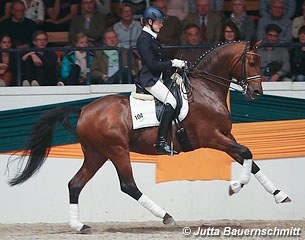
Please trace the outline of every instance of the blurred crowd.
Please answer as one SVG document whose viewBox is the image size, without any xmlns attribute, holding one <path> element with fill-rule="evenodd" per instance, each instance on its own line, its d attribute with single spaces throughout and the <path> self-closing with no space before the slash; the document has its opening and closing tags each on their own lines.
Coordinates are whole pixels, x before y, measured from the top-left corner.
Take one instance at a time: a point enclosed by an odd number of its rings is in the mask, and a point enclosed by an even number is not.
<svg viewBox="0 0 305 240">
<path fill-rule="evenodd" d="M 247 7 L 251 1 L 239 0 L 139 0 L 1 0 L 0 5 L 0 86 L 56 86 L 96 84 L 129 83 L 134 81 L 141 66 L 141 62 L 135 47 L 139 35 L 142 29 L 141 17 L 145 9 L 152 5 L 159 8 L 166 16 L 161 31 L 158 36 L 159 42 L 166 46 L 203 46 L 202 50 L 185 48 L 165 48 L 168 59 L 175 58 L 186 60 L 192 65 L 208 47 L 221 42 L 237 41 L 241 40 L 252 42 L 263 40 L 266 45 L 258 49 L 261 56 L 261 73 L 263 81 L 305 81 L 305 0 L 264 0 L 256 1 L 259 7 L 255 10 L 248 11 Z M 66 32 L 68 36 L 67 42 L 61 43 L 55 43 L 49 42 L 49 35 L 53 32 Z M 53 51 L 50 47 L 65 47 L 64 51 Z M 10 49 L 21 49 L 20 60 L 16 56 L 16 51 Z M 290 44 L 294 47 L 284 46 L 280 44 Z M 20 72 L 18 81 L 17 74 L 18 70 Z"/>
</svg>

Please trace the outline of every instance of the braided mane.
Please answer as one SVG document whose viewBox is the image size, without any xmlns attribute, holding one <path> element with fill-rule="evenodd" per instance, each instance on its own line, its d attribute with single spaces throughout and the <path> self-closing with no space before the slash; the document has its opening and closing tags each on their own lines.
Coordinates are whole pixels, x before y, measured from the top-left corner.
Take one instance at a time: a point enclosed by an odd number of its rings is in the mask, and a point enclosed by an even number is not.
<svg viewBox="0 0 305 240">
<path fill-rule="evenodd" d="M 203 63 L 203 61 L 207 63 L 208 63 L 212 61 L 209 61 L 209 57 L 213 57 L 215 55 L 211 55 L 212 53 L 215 54 L 219 52 L 222 48 L 228 45 L 239 43 L 241 43 L 241 41 L 233 41 L 229 42 L 222 42 L 215 45 L 202 54 L 194 63 L 191 67 L 192 70 L 195 70 L 198 66 L 198 65 Z M 213 63 L 214 62 L 218 60 L 213 59 Z"/>
</svg>

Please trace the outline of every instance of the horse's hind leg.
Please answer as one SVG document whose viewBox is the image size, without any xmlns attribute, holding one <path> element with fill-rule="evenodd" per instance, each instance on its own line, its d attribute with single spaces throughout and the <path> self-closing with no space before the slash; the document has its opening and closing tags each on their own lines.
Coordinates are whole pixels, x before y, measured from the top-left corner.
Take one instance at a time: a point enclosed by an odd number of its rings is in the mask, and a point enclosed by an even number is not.
<svg viewBox="0 0 305 240">
<path fill-rule="evenodd" d="M 140 191 L 136 185 L 133 175 L 130 160 L 129 152 L 127 151 L 124 153 L 121 152 L 120 156 L 116 156 L 111 159 L 117 171 L 120 183 L 121 191 L 127 194 L 133 198 L 144 207 L 150 211 L 155 216 L 163 219 L 163 223 L 167 225 L 174 225 L 176 224 L 174 220 L 171 215 L 170 215 L 164 210 L 155 203 L 148 197 Z M 124 151 L 126 150 L 121 150 Z"/>
<path fill-rule="evenodd" d="M 68 185 L 69 189 L 70 206 L 69 215 L 69 223 L 71 228 L 81 233 L 90 233 L 90 227 L 84 224 L 79 221 L 79 204 L 78 204 L 80 192 L 86 184 L 95 174 L 103 165 L 108 159 L 96 154 L 95 158 L 94 155 L 85 154 L 84 162 L 79 170 L 76 174 L 70 181 Z"/>
</svg>

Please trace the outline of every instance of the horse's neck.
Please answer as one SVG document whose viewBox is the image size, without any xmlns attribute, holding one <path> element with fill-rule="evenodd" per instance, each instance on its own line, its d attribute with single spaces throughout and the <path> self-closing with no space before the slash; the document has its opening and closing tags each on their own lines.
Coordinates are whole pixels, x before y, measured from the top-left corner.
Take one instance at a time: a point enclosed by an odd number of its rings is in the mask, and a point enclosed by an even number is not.
<svg viewBox="0 0 305 240">
<path fill-rule="evenodd" d="M 197 102 L 204 102 L 208 99 L 212 99 L 215 101 L 225 102 L 226 101 L 229 89 L 229 84 L 225 83 L 222 83 L 225 85 L 218 83 L 211 80 L 205 80 L 197 78 L 195 78 L 193 84 L 193 92 L 194 100 Z"/>
</svg>

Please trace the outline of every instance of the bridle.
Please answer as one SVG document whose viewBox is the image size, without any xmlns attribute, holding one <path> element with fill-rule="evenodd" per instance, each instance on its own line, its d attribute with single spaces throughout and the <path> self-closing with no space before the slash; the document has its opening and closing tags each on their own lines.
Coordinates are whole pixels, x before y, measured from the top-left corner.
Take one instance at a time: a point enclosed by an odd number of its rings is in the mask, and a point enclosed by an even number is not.
<svg viewBox="0 0 305 240">
<path fill-rule="evenodd" d="M 240 80 L 236 79 L 230 79 L 224 78 L 222 77 L 206 71 L 200 71 L 200 75 L 201 74 L 208 80 L 212 81 L 221 85 L 226 86 L 226 84 L 222 82 L 219 81 L 219 80 L 235 84 L 241 86 L 242 90 L 242 91 L 234 87 L 230 86 L 229 87 L 229 88 L 244 93 L 242 94 L 246 94 L 250 80 L 251 81 L 257 80 L 261 78 L 261 75 L 258 75 L 247 77 L 246 70 L 246 57 L 249 55 L 254 55 L 259 57 L 260 55 L 256 53 L 249 51 L 248 50 L 249 43 L 247 43 L 243 50 L 242 54 L 241 54 L 237 60 L 233 65 L 231 70 L 232 72 L 241 60 L 242 62 L 242 77 Z"/>
</svg>

